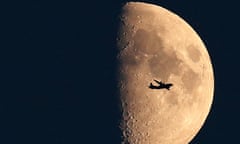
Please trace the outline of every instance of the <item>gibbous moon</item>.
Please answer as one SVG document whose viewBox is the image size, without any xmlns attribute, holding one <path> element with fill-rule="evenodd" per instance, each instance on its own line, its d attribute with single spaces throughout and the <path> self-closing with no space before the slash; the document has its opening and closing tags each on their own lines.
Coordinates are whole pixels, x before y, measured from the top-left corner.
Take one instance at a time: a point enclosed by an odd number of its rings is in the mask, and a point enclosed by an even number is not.
<svg viewBox="0 0 240 144">
<path fill-rule="evenodd" d="M 123 144 L 186 144 L 190 142 L 201 128 L 209 112 L 213 100 L 214 82 L 213 70 L 210 58 L 204 44 L 196 32 L 181 18 L 175 14 L 161 7 L 155 5 L 139 2 L 129 2 L 122 8 L 122 12 L 120 18 L 120 23 L 117 46 L 118 46 L 118 54 L 117 58 L 119 63 L 118 68 L 118 82 L 121 104 L 122 118 L 120 126 L 122 130 Z M 162 81 L 164 83 L 172 83 L 173 85 L 170 90 L 164 89 L 153 89 L 149 88 L 150 83 L 157 85 L 154 80 Z"/>
</svg>

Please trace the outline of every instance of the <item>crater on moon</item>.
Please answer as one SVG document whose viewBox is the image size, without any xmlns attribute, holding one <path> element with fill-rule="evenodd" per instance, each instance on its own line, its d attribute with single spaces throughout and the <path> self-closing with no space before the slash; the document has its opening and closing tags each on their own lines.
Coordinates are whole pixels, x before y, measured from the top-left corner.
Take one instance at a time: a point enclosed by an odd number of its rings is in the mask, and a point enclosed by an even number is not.
<svg viewBox="0 0 240 144">
<path fill-rule="evenodd" d="M 186 92 L 190 93 L 190 94 L 200 86 L 202 80 L 201 79 L 199 75 L 200 74 L 198 74 L 191 69 L 189 68 L 188 67 L 187 71 L 185 71 L 182 77 L 182 81 L 184 85 L 184 87 L 186 90 Z"/>
<path fill-rule="evenodd" d="M 175 52 L 169 48 L 165 48 L 161 37 L 159 37 L 155 31 L 147 32 L 149 31 L 142 29 L 138 29 L 133 39 L 134 42 L 133 51 L 134 56 L 130 57 L 135 59 L 130 62 L 131 63 L 138 64 L 142 62 L 144 57 L 144 56 L 148 56 L 148 62 L 150 70 L 153 76 L 154 77 L 158 77 L 162 79 L 160 80 L 167 81 L 170 75 L 173 74 L 178 74 L 180 69 L 179 70 L 181 61 L 182 62 L 177 56 Z M 139 59 L 136 58 L 138 57 Z"/>
<path fill-rule="evenodd" d="M 170 75 L 172 74 L 176 74 L 180 73 L 180 66 L 181 60 L 177 58 L 176 54 L 174 53 L 171 54 L 167 53 L 166 54 L 163 50 L 159 50 L 161 51 L 155 56 L 149 59 L 149 64 L 150 70 L 153 76 L 154 77 L 158 77 L 162 79 L 160 80 L 167 81 Z"/>
<path fill-rule="evenodd" d="M 142 55 L 145 54 L 153 55 L 159 52 L 158 48 L 162 46 L 161 45 L 162 41 L 160 37 L 158 37 L 154 31 L 150 32 L 147 31 L 143 29 L 138 29 L 134 37 L 133 36 L 134 44 L 134 51 L 136 51 L 136 54 Z"/>
<path fill-rule="evenodd" d="M 187 48 L 187 52 L 189 57 L 190 57 L 193 62 L 198 62 L 200 60 L 201 54 L 201 53 L 195 45 L 189 45 Z"/>
</svg>

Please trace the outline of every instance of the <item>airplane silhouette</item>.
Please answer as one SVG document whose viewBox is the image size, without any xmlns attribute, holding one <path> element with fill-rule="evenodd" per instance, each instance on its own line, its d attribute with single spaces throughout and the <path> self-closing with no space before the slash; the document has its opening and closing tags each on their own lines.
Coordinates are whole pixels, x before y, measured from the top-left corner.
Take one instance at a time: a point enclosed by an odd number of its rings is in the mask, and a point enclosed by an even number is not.
<svg viewBox="0 0 240 144">
<path fill-rule="evenodd" d="M 160 82 L 156 80 L 154 80 L 155 82 L 159 84 L 159 86 L 156 86 L 151 83 L 150 82 L 149 88 L 154 89 L 164 89 L 164 88 L 168 90 L 170 90 L 170 87 L 174 85 L 170 83 L 164 84 L 164 83 L 160 81 Z"/>
</svg>

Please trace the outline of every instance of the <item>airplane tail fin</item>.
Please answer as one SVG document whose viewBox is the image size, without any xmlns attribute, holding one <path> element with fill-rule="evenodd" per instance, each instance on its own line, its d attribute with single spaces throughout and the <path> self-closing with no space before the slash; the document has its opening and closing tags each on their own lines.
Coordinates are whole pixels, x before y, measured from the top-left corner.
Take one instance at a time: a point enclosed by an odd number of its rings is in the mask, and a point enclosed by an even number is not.
<svg viewBox="0 0 240 144">
<path fill-rule="evenodd" d="M 153 86 L 152 82 L 151 84 L 150 82 L 149 88 L 152 88 Z"/>
</svg>

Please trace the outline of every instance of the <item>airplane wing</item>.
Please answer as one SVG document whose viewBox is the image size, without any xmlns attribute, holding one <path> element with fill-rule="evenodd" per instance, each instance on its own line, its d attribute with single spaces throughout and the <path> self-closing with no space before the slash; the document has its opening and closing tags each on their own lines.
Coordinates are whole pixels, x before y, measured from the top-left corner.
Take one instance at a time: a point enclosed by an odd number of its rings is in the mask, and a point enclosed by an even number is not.
<svg viewBox="0 0 240 144">
<path fill-rule="evenodd" d="M 160 80 L 160 82 L 156 80 L 154 80 L 155 82 L 161 85 L 162 84 L 163 84 Z"/>
</svg>

